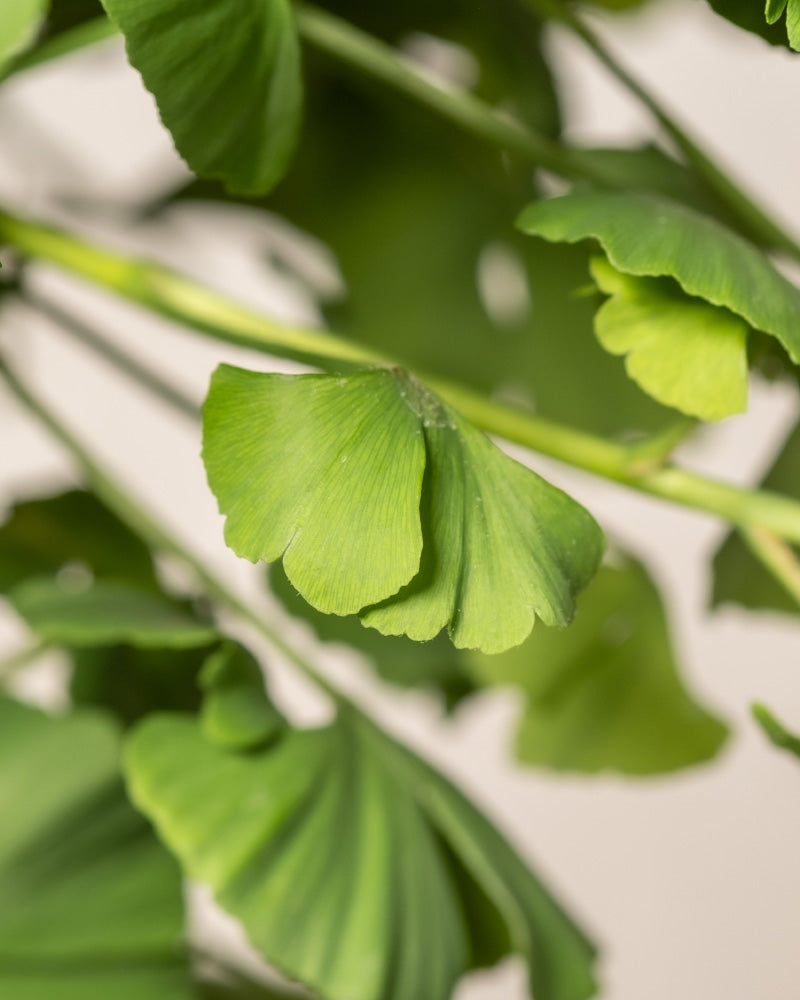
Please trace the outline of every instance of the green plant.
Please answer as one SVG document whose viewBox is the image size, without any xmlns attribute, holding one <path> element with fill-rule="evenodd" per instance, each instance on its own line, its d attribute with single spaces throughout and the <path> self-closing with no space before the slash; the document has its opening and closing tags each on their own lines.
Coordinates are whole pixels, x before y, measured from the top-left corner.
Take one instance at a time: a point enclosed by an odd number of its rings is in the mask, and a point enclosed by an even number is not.
<svg viewBox="0 0 800 1000">
<path fill-rule="evenodd" d="M 28 217 L 10 204 L 0 215 L 5 316 L 21 303 L 47 315 L 192 421 L 200 417 L 191 400 L 35 288 L 30 267 L 43 261 L 202 334 L 321 370 L 293 375 L 219 365 L 203 406 L 203 462 L 235 554 L 271 564 L 262 581 L 286 614 L 306 621 L 320 641 L 343 643 L 364 655 L 389 685 L 437 692 L 443 710 L 494 686 L 516 685 L 526 700 L 514 747 L 521 762 L 558 771 L 651 776 L 710 761 L 725 743 L 727 728 L 682 682 L 659 589 L 622 538 L 608 543 L 591 512 L 487 438 L 487 433 L 643 493 L 719 517 L 731 530 L 714 559 L 714 600 L 796 613 L 800 601 L 798 431 L 792 430 L 760 489 L 739 488 L 681 467 L 672 454 L 703 423 L 745 410 L 750 370 L 795 386 L 800 355 L 800 292 L 774 263 L 778 255 L 800 261 L 800 245 L 764 213 L 609 55 L 581 18 L 558 0 L 504 0 L 483 6 L 454 0 L 386 6 L 341 0 L 325 9 L 283 0 L 26 0 L 0 8 L 0 77 L 7 79 L 119 32 L 193 178 L 138 205 L 151 218 L 182 199 L 209 199 L 278 215 L 329 244 L 339 261 L 351 298 L 326 305 L 331 332 L 280 324 L 171 269 Z M 16 1000 L 291 996 L 294 987 L 250 981 L 222 953 L 204 954 L 183 940 L 182 878 L 207 884 L 262 956 L 288 980 L 331 1000 L 446 1000 L 463 974 L 520 954 L 535 1000 L 586 1000 L 598 992 L 593 943 L 510 844 L 455 785 L 381 726 L 301 651 L 292 631 L 240 596 L 142 506 L 3 355 L 3 383 L 76 462 L 83 487 L 19 500 L 0 529 L 0 594 L 33 638 L 0 664 L 0 995 Z M 547 19 L 561 20 L 651 112 L 675 148 L 580 149 L 561 140 L 558 102 L 540 38 Z M 325 693 L 333 715 L 327 724 L 304 729 L 269 691 L 271 671 L 245 644 L 248 629 Z M 418 70 L 396 47 L 414 31 L 462 46 L 481 70 L 472 90 L 440 85 Z M 50 716 L 13 697 L 13 679 L 53 646 L 69 657 L 68 710 Z M 537 310 L 487 309 L 474 275 L 480 255 L 499 243 L 520 265 Z M 798 46 L 799 3 L 768 4 L 766 20 L 724 0 L 714 10 L 777 44 Z M 760 704 L 753 713 L 775 745 L 798 755 L 798 740 Z M 538 411 L 504 402 L 497 390 L 511 383 L 536 397 Z M 540 167 L 570 184 L 563 196 L 540 198 Z M 171 582 L 170 565 L 183 567 L 183 586 Z"/>
</svg>

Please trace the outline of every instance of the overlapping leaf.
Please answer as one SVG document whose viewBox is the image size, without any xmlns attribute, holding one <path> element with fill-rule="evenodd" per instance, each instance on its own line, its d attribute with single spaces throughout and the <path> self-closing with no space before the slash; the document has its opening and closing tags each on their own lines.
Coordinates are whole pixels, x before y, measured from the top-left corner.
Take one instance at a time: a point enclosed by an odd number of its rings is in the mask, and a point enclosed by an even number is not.
<svg viewBox="0 0 800 1000">
<path fill-rule="evenodd" d="M 17 55 L 33 44 L 46 13 L 49 0 L 11 0 L 0 4 L 0 70 Z"/>
<path fill-rule="evenodd" d="M 145 721 L 133 734 L 127 752 L 127 770 L 134 800 L 153 820 L 191 878 L 209 884 L 222 905 L 241 920 L 253 944 L 277 967 L 332 1000 L 447 1000 L 458 977 L 473 966 L 496 961 L 511 948 L 528 958 L 537 1000 L 582 1000 L 592 994 L 591 948 L 501 836 L 452 786 L 403 752 L 365 722 L 345 712 L 328 728 L 290 733 L 270 749 L 238 755 L 211 746 L 191 719 L 164 716 Z"/>
<path fill-rule="evenodd" d="M 800 291 L 776 270 L 767 258 L 751 244 L 716 221 L 693 210 L 661 198 L 646 195 L 583 191 L 530 205 L 520 216 L 519 225 L 524 231 L 554 241 L 576 242 L 595 238 L 604 249 L 612 265 L 620 271 L 639 276 L 674 278 L 685 292 L 738 315 L 752 327 L 776 337 L 796 363 L 800 360 Z"/>
<path fill-rule="evenodd" d="M 712 604 L 716 606 L 727 603 L 733 603 L 756 610 L 775 610 L 796 614 L 800 612 L 797 601 L 752 553 L 739 534 L 734 531 L 728 535 L 714 556 Z M 791 432 L 761 484 L 765 490 L 800 498 L 800 424 Z"/>
<path fill-rule="evenodd" d="M 432 639 L 446 626 L 455 646 L 496 652 L 524 640 L 537 616 L 551 624 L 566 625 L 574 612 L 574 597 L 596 571 L 603 548 L 602 534 L 590 515 L 569 497 L 502 453 L 482 434 L 413 379 L 398 371 L 378 370 L 346 375 L 289 376 L 258 374 L 222 365 L 214 375 L 204 413 L 204 457 L 210 485 L 226 518 L 226 540 L 237 553 L 253 560 L 282 558 L 286 574 L 302 596 L 321 611 L 343 615 L 360 611 L 363 623 L 389 634 L 405 634 L 416 640 Z"/>
<path fill-rule="evenodd" d="M 776 0 L 767 0 L 766 6 L 762 3 L 749 0 L 709 0 L 710 5 L 715 12 L 740 27 L 759 35 L 767 41 L 774 45 L 790 47 L 796 50 L 800 48 L 800 4 L 795 0 Z M 781 25 L 778 21 L 786 8 L 786 25 Z"/>
<path fill-rule="evenodd" d="M 595 318 L 595 331 L 602 346 L 611 353 L 626 355 L 626 371 L 644 390 L 664 404 L 705 420 L 718 420 L 746 409 L 748 381 L 747 348 L 748 325 L 730 312 L 684 294 L 670 280 L 635 277 L 616 270 L 605 258 L 597 257 L 591 261 L 591 272 L 600 290 L 611 297 L 598 311 Z"/>
<path fill-rule="evenodd" d="M 181 943 L 183 915 L 181 881 L 177 865 L 156 840 L 146 823 L 128 804 L 118 778 L 118 740 L 113 726 L 98 714 L 83 712 L 56 719 L 6 699 L 0 699 L 0 812 L 4 818 L 0 843 L 0 994 L 10 1000 L 168 1000 L 188 1000 L 195 995 Z"/>
<path fill-rule="evenodd" d="M 298 44 L 290 0 L 223 0 L 210 4 L 203 0 L 153 0 L 145 4 L 123 0 L 102 0 L 107 12 L 125 36 L 129 59 L 155 97 L 163 122 L 171 133 L 178 151 L 197 174 L 222 180 L 229 189 L 246 194 L 264 193 L 282 176 L 294 149 L 301 111 L 301 91 Z"/>
<path fill-rule="evenodd" d="M 579 612 L 571 628 L 563 631 L 538 627 L 522 646 L 494 658 L 471 653 L 469 663 L 478 678 L 489 684 L 515 684 L 525 696 L 525 706 L 514 749 L 521 761 L 558 770 L 589 772 L 608 770 L 640 775 L 671 771 L 710 759 L 720 748 L 726 738 L 726 726 L 694 700 L 678 675 L 661 600 L 645 569 L 631 560 L 618 567 L 603 567 L 579 601 Z"/>
</svg>

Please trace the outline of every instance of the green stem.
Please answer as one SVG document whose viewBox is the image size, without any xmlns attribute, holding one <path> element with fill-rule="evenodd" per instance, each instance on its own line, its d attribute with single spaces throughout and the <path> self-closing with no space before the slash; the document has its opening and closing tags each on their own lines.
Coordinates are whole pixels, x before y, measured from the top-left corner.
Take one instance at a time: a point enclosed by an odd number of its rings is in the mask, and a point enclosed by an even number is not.
<svg viewBox="0 0 800 1000">
<path fill-rule="evenodd" d="M 800 244 L 762 209 L 725 173 L 663 107 L 657 99 L 623 67 L 584 22 L 560 0 L 522 0 L 541 19 L 556 18 L 578 36 L 606 68 L 654 117 L 683 153 L 689 163 L 711 191 L 732 210 L 748 232 L 757 240 L 800 260 Z"/>
<path fill-rule="evenodd" d="M 11 76 L 112 37 L 119 33 L 116 27 L 107 17 L 98 17 L 45 40 L 16 59 L 0 73 L 0 82 Z M 6 2 L 15 2 L 15 0 L 6 0 Z"/>
<path fill-rule="evenodd" d="M 753 554 L 776 579 L 800 606 L 800 562 L 791 547 L 785 542 L 760 526 L 756 525 L 740 529 L 743 539 Z"/>
<path fill-rule="evenodd" d="M 34 662 L 50 648 L 50 643 L 43 641 L 32 644 L 8 656 L 0 661 L 0 681 L 5 681 L 15 673 Z"/>
<path fill-rule="evenodd" d="M 45 316 L 55 324 L 60 331 L 71 337 L 101 357 L 121 373 L 135 381 L 179 413 L 194 420 L 200 417 L 200 408 L 191 398 L 162 377 L 150 367 L 142 363 L 127 351 L 112 343 L 85 323 L 55 304 L 23 288 L 22 299 L 37 312 Z"/>
<path fill-rule="evenodd" d="M 77 462 L 92 488 L 111 510 L 152 548 L 176 559 L 190 570 L 203 590 L 212 598 L 257 629 L 272 646 L 317 686 L 339 703 L 348 701 L 270 625 L 264 620 L 260 612 L 239 598 L 188 549 L 162 526 L 143 508 L 136 503 L 125 488 L 101 467 L 84 446 L 49 408 L 23 384 L 1 359 L 0 374 L 19 401 L 32 413 L 65 448 Z"/>
<path fill-rule="evenodd" d="M 140 259 L 131 259 L 87 243 L 67 233 L 0 213 L 0 238 L 9 242 L 25 255 L 44 259 L 133 301 L 140 302 L 156 312 L 223 341 L 249 346 L 270 354 L 291 358 L 332 371 L 356 367 L 397 365 L 397 361 L 324 331 L 287 327 L 243 307 L 166 268 Z M 637 446 L 629 447 L 503 405 L 472 389 L 423 373 L 416 373 L 438 393 L 481 429 L 602 477 L 617 481 L 641 492 L 720 517 L 740 527 L 759 525 L 781 538 L 800 544 L 800 502 L 771 492 L 743 490 L 671 465 L 653 468 L 653 461 L 643 463 Z"/>
</svg>

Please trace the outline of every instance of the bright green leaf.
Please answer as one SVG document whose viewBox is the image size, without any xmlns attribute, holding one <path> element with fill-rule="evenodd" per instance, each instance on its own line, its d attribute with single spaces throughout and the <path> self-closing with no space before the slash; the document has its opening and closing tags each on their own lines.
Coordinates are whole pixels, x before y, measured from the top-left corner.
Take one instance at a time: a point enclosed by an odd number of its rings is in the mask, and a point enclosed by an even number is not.
<svg viewBox="0 0 800 1000">
<path fill-rule="evenodd" d="M 536 965 L 537 1000 L 583 1000 L 591 994 L 590 948 L 499 834 L 449 784 L 426 769 L 413 772 L 407 756 L 368 724 L 346 712 L 329 728 L 290 733 L 269 749 L 237 756 L 206 743 L 197 725 L 187 718 L 163 716 L 145 721 L 129 741 L 126 766 L 134 800 L 155 822 L 162 836 L 180 858 L 190 878 L 210 884 L 220 904 L 241 920 L 254 946 L 274 964 L 330 1000 L 447 1000 L 458 977 L 477 963 L 499 959 L 511 943 Z M 473 937 L 479 927 L 490 934 L 486 939 Z M 190 760 L 192 781 L 185 781 Z"/>
<path fill-rule="evenodd" d="M 780 18 L 786 10 L 786 28 L 789 45 L 796 51 L 800 51 L 800 0 L 767 0 L 765 11 L 766 22 L 770 25 L 775 24 Z"/>
<path fill-rule="evenodd" d="M 403 687 L 417 687 L 432 688 L 441 692 L 449 709 L 475 690 L 475 685 L 467 670 L 463 652 L 455 650 L 444 632 L 428 642 L 417 643 L 404 636 L 385 636 L 373 629 L 363 627 L 356 615 L 343 617 L 327 615 L 319 612 L 301 598 L 289 582 L 279 562 L 269 567 L 269 582 L 271 590 L 290 614 L 305 619 L 322 641 L 346 644 L 369 658 L 379 676 L 393 684 Z"/>
<path fill-rule="evenodd" d="M 33 44 L 46 13 L 49 0 L 5 0 L 0 6 L 0 69 L 13 58 Z"/>
<path fill-rule="evenodd" d="M 181 880 L 177 865 L 156 840 L 146 823 L 128 804 L 118 779 L 118 738 L 108 719 L 84 711 L 56 719 L 6 699 L 0 699 L 0 814 L 4 817 L 0 834 L 0 995 L 15 1000 L 185 1000 L 194 995 L 181 945 L 183 914 Z"/>
<path fill-rule="evenodd" d="M 295 146 L 301 111 L 301 93 L 299 49 L 290 0 L 151 0 L 144 4 L 127 0 L 102 0 L 108 14 L 125 35 L 129 59 L 156 100 L 163 122 L 171 133 L 177 149 L 197 174 L 222 180 L 230 190 L 251 195 L 265 192 L 282 177 Z"/>
<path fill-rule="evenodd" d="M 70 646 L 102 646 L 120 643 L 129 643 L 146 648 L 188 648 L 208 645 L 218 637 L 216 630 L 193 617 L 179 606 L 163 597 L 123 583 L 99 581 L 79 589 L 50 578 L 30 579 L 16 588 L 9 594 L 13 606 L 39 636 L 49 643 Z"/>
<path fill-rule="evenodd" d="M 800 611 L 797 601 L 753 553 L 735 530 L 728 534 L 713 558 L 713 590 L 711 602 L 714 607 L 731 602 L 755 610 L 776 610 L 797 615 Z M 785 441 L 777 457 L 761 483 L 763 490 L 800 498 L 800 425 L 798 423 Z M 795 546 L 795 554 L 800 556 Z"/>
<path fill-rule="evenodd" d="M 287 577 L 306 600 L 320 610 L 344 615 L 361 610 L 362 622 L 387 634 L 405 634 L 416 640 L 432 639 L 446 626 L 455 645 L 494 653 L 524 640 L 538 615 L 547 623 L 566 625 L 573 615 L 575 595 L 595 573 L 605 542 L 593 518 L 568 496 L 501 452 L 482 434 L 415 380 L 398 371 L 378 370 L 349 375 L 286 376 L 258 374 L 221 366 L 214 375 L 205 409 L 204 454 L 209 481 L 227 521 L 226 538 L 234 551 L 251 559 L 283 559 Z"/>
<path fill-rule="evenodd" d="M 494 658 L 471 653 L 470 663 L 476 675 L 489 684 L 515 684 L 525 696 L 525 707 L 516 739 L 516 753 L 521 761 L 554 769 L 588 772 L 612 770 L 630 774 L 650 774 L 674 770 L 707 760 L 719 750 L 726 737 L 726 727 L 693 699 L 678 675 L 660 596 L 642 566 L 628 560 L 621 568 L 603 567 L 581 598 L 575 623 L 565 631 L 537 628 L 523 646 Z"/>
<path fill-rule="evenodd" d="M 761 704 L 753 704 L 752 713 L 764 732 L 773 744 L 780 749 L 785 750 L 800 758 L 800 737 L 790 732 L 776 718 L 767 707 Z"/>
<path fill-rule="evenodd" d="M 750 326 L 776 337 L 797 364 L 800 360 L 800 291 L 779 273 L 767 258 L 751 244 L 716 221 L 682 205 L 649 195 L 583 191 L 528 205 L 517 223 L 523 231 L 553 241 L 576 242 L 591 238 L 598 240 L 614 267 L 631 275 L 674 278 L 686 293 L 725 308 L 743 318 Z"/>
<path fill-rule="evenodd" d="M 719 15 L 741 28 L 758 35 L 774 46 L 788 47 L 787 33 L 782 25 L 768 23 L 765 17 L 765 6 L 758 0 L 708 0 L 710 6 Z"/>
<path fill-rule="evenodd" d="M 206 694 L 203 704 L 201 723 L 204 735 L 212 743 L 224 749 L 241 750 L 262 746 L 279 735 L 285 721 L 266 694 L 264 678 L 258 663 L 246 649 L 237 643 L 225 642 L 206 662 L 200 675 L 200 682 Z"/>
<path fill-rule="evenodd" d="M 625 366 L 631 378 L 660 402 L 705 420 L 718 420 L 747 409 L 747 324 L 728 311 L 687 296 L 667 284 L 668 280 L 634 277 L 615 270 L 604 257 L 596 257 L 591 261 L 591 273 L 602 292 L 612 297 L 597 311 L 594 327 L 599 341 L 609 353 L 626 356 Z"/>
</svg>

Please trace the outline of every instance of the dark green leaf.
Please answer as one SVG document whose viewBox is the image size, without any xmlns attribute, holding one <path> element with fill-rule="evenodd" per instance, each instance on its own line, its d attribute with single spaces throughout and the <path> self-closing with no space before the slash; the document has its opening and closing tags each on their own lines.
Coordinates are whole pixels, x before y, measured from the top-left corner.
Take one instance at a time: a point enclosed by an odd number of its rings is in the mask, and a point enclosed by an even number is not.
<svg viewBox="0 0 800 1000">
<path fill-rule="evenodd" d="M 646 195 L 583 191 L 529 205 L 517 223 L 523 231 L 554 241 L 576 242 L 591 238 L 599 241 L 615 268 L 629 274 L 654 277 L 665 276 L 674 278 L 684 291 L 741 316 L 750 326 L 776 337 L 797 364 L 800 359 L 800 291 L 779 273 L 768 259 L 750 243 L 712 219 L 676 203 Z"/>
<path fill-rule="evenodd" d="M 118 778 L 118 738 L 110 722 L 96 714 L 83 712 L 56 719 L 6 699 L 0 699 L 0 813 L 4 817 L 0 844 L 0 995 L 13 1000 L 187 1000 L 194 995 L 181 945 L 183 913 L 180 872 L 173 860 L 156 841 L 146 823 L 128 804 Z"/>
<path fill-rule="evenodd" d="M 525 708 L 516 739 L 516 754 L 522 762 L 560 770 L 591 772 L 610 770 L 631 774 L 651 774 L 674 770 L 709 759 L 720 749 L 727 735 L 727 727 L 695 701 L 678 675 L 660 596 L 643 568 L 631 560 L 619 568 L 603 567 L 580 600 L 576 620 L 568 630 L 537 628 L 523 646 L 494 658 L 471 653 L 470 662 L 476 677 L 488 684 L 515 684 L 525 696 Z"/>
<path fill-rule="evenodd" d="M 346 615 L 360 610 L 363 622 L 383 633 L 427 641 L 447 627 L 455 646 L 496 652 L 523 641 L 537 616 L 547 623 L 564 625 L 572 618 L 575 595 L 595 573 L 604 546 L 602 534 L 590 515 L 569 497 L 500 451 L 483 435 L 411 377 L 398 371 L 378 370 L 347 376 L 324 375 L 290 376 L 259 374 L 222 366 L 215 373 L 205 409 L 203 453 L 210 484 L 227 519 L 226 539 L 238 554 L 272 561 L 282 555 L 287 576 L 303 597 L 320 610 Z M 285 416 L 302 412 L 302 422 Z"/>
<path fill-rule="evenodd" d="M 48 0 L 5 0 L 0 6 L 0 70 L 15 57 L 33 44 L 46 14 Z"/>
<path fill-rule="evenodd" d="M 226 642 L 207 659 L 200 676 L 200 682 L 205 692 L 201 721 L 204 736 L 213 744 L 223 749 L 241 750 L 258 748 L 276 738 L 285 724 L 283 718 L 267 695 L 264 678 L 257 661 L 244 647 L 234 642 Z"/>
<path fill-rule="evenodd" d="M 92 494 L 77 489 L 59 495 L 26 501 L 15 506 L 0 530 L 0 593 L 5 593 L 28 577 L 56 574 L 77 564 L 97 579 L 125 581 L 147 589 L 157 589 L 150 550 L 111 511 Z"/>
<path fill-rule="evenodd" d="M 283 175 L 295 146 L 301 111 L 301 90 L 298 42 L 289 0 L 220 0 L 211 4 L 203 0 L 152 0 L 144 4 L 127 0 L 103 0 L 106 11 L 125 36 L 129 59 L 156 100 L 163 122 L 172 134 L 177 149 L 197 174 L 222 180 L 230 190 L 245 194 L 260 194 L 272 187 Z"/>
<path fill-rule="evenodd" d="M 766 7 L 758 0 L 709 0 L 710 5 L 717 13 L 738 26 L 759 35 L 772 44 L 796 49 L 800 48 L 800 4 L 795 0 L 789 0 L 786 26 L 776 23 L 786 6 L 786 2 L 771 3 L 768 1 Z"/>
<path fill-rule="evenodd" d="M 713 590 L 711 603 L 715 606 L 732 603 L 756 610 L 769 609 L 798 614 L 800 607 L 795 599 L 753 554 L 737 532 L 730 532 L 713 558 Z M 800 498 L 800 425 L 796 425 L 786 440 L 777 458 L 760 485 L 769 491 Z"/>
<path fill-rule="evenodd" d="M 29 580 L 15 588 L 9 596 L 14 607 L 36 633 L 48 643 L 69 646 L 105 646 L 121 643 L 128 643 L 145 648 L 170 648 L 179 649 L 206 646 L 218 639 L 216 630 L 187 613 L 181 606 L 163 597 L 127 584 L 110 581 L 99 581 L 78 588 L 48 577 Z"/>
<path fill-rule="evenodd" d="M 789 731 L 775 717 L 766 706 L 759 704 L 754 704 L 751 711 L 764 732 L 773 744 L 780 749 L 786 750 L 795 756 L 800 758 L 800 738 Z"/>
<path fill-rule="evenodd" d="M 163 716 L 145 721 L 131 738 L 126 759 L 132 794 L 182 861 L 190 877 L 209 884 L 222 905 L 241 920 L 253 944 L 277 967 L 332 1000 L 447 1000 L 458 977 L 478 962 L 498 959 L 510 942 L 533 962 L 537 1000 L 583 1000 L 592 993 L 591 949 L 499 834 L 449 784 L 421 764 L 415 773 L 408 757 L 365 722 L 346 713 L 328 728 L 290 733 L 269 750 L 243 755 L 229 754 L 205 742 L 197 725 L 185 718 Z M 490 929 L 490 940 L 473 939 L 476 928 Z M 186 781 L 187 761 L 191 761 L 192 781 Z"/>
<path fill-rule="evenodd" d="M 597 257 L 590 262 L 592 275 L 601 291 L 610 296 L 595 315 L 595 329 L 599 341 L 609 353 L 626 355 L 625 370 L 644 390 L 662 403 L 704 420 L 719 420 L 746 409 L 748 381 L 747 346 L 748 325 L 730 312 L 684 294 L 668 279 L 634 277 L 616 270 L 605 258 Z"/>
<path fill-rule="evenodd" d="M 341 617 L 320 613 L 300 597 L 288 580 L 281 564 L 276 562 L 269 567 L 269 583 L 273 592 L 289 613 L 309 622 L 320 640 L 346 644 L 369 658 L 377 672 L 383 679 L 402 687 L 420 687 L 433 688 L 441 692 L 448 707 L 453 707 L 460 699 L 475 691 L 475 685 L 466 668 L 463 653 L 456 651 L 444 632 L 425 644 L 415 642 L 404 636 L 385 636 L 373 629 L 364 628 L 356 615 Z"/>
</svg>

